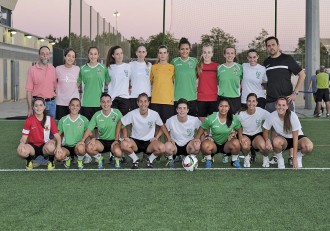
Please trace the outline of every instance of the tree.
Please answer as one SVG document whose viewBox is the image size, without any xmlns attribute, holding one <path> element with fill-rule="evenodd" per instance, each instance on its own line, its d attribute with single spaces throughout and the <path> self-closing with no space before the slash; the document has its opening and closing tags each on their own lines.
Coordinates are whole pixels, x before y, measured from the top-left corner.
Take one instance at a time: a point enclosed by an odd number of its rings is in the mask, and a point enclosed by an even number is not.
<svg viewBox="0 0 330 231">
<path fill-rule="evenodd" d="M 266 30 L 262 28 L 262 31 L 258 34 L 260 35 L 256 36 L 254 40 L 248 45 L 249 49 L 256 49 L 259 53 L 263 53 L 266 52 L 266 47 L 264 42 L 266 38 L 267 38 L 269 34 Z"/>
<path fill-rule="evenodd" d="M 223 63 L 225 62 L 225 58 L 223 56 L 223 51 L 225 47 L 235 47 L 235 45 L 238 41 L 236 38 L 228 33 L 225 33 L 221 28 L 217 27 L 213 27 L 210 31 L 210 34 L 203 34 L 201 37 L 201 41 L 202 45 L 206 44 L 210 44 L 213 46 L 214 52 L 214 59 L 216 62 Z"/>
<path fill-rule="evenodd" d="M 130 43 L 131 47 L 131 58 L 132 58 L 136 57 L 136 53 L 135 55 L 137 48 L 141 45 L 145 45 L 146 41 L 141 37 L 138 39 L 133 36 L 127 41 Z"/>
<path fill-rule="evenodd" d="M 160 34 L 149 36 L 149 38 L 147 40 L 147 45 L 148 57 L 153 58 L 157 58 L 158 50 L 159 46 L 162 45 L 163 37 L 163 33 L 158 33 Z M 170 60 L 174 57 L 178 56 L 177 55 L 178 49 L 178 41 L 179 40 L 175 39 L 174 35 L 168 32 L 165 35 L 165 43 L 168 48 L 168 50 L 170 54 Z"/>
</svg>

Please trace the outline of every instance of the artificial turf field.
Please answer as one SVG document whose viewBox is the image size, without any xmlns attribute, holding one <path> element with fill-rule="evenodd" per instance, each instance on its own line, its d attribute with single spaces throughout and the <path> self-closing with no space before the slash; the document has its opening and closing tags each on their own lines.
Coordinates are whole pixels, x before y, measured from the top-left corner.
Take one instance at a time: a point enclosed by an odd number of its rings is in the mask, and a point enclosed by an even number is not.
<svg viewBox="0 0 330 231">
<path fill-rule="evenodd" d="M 201 162 L 198 170 L 191 172 L 183 171 L 180 162 L 175 166 L 181 170 L 170 171 L 164 170 L 165 159 L 155 163 L 154 167 L 162 169 L 144 170 L 144 163 L 140 164 L 141 170 L 129 171 L 131 164 L 123 165 L 124 170 L 113 170 L 113 166 L 107 163 L 105 165 L 106 170 L 93 170 L 97 164 L 91 164 L 82 171 L 67 171 L 58 163 L 55 171 L 24 171 L 25 161 L 18 158 L 16 148 L 20 137 L 23 121 L 0 121 L 1 131 L 0 137 L 1 147 L 0 175 L 1 189 L 0 230 L 330 230 L 330 144 L 329 139 L 330 121 L 325 119 L 302 119 L 303 132 L 314 142 L 314 151 L 303 159 L 304 168 L 296 171 L 290 169 L 278 170 L 274 167 L 267 169 L 261 168 L 262 157 L 258 154 L 257 163 L 253 164 L 251 169 L 232 169 L 228 164 L 221 164 L 221 156 L 217 155 L 213 167 L 217 169 L 205 171 Z"/>
</svg>

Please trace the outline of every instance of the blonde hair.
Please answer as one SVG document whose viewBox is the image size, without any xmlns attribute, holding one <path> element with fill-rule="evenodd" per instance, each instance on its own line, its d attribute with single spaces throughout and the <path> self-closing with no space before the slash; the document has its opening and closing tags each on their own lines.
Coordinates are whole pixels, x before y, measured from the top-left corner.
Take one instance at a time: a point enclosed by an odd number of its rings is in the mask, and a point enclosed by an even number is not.
<svg viewBox="0 0 330 231">
<path fill-rule="evenodd" d="M 196 66 L 197 73 L 198 75 L 202 72 L 203 68 L 204 60 L 202 53 L 201 55 L 201 56 Z M 204 44 L 202 48 L 202 52 L 203 52 L 203 49 L 207 47 L 211 47 L 213 53 L 213 46 L 209 44 Z"/>
</svg>

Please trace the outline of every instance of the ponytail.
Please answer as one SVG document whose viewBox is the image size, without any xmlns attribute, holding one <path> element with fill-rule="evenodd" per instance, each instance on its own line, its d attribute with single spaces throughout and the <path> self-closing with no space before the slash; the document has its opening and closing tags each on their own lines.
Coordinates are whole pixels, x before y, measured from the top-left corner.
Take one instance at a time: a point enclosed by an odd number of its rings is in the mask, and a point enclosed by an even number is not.
<svg viewBox="0 0 330 231">
<path fill-rule="evenodd" d="M 292 125 L 290 120 L 291 114 L 291 110 L 288 108 L 286 111 L 285 116 L 284 114 L 284 119 L 283 130 L 287 133 L 291 132 L 292 128 Z"/>
<path fill-rule="evenodd" d="M 198 75 L 200 75 L 203 69 L 204 59 L 202 55 L 198 62 L 196 66 L 196 70 Z"/>
</svg>

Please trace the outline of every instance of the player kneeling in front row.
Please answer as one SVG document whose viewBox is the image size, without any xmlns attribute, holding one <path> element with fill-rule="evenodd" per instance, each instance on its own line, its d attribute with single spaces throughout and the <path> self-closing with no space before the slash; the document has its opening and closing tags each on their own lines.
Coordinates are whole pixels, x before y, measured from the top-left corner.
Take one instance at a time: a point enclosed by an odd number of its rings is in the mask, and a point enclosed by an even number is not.
<svg viewBox="0 0 330 231">
<path fill-rule="evenodd" d="M 58 131 L 56 124 L 53 118 L 46 115 L 46 107 L 45 102 L 43 98 L 35 98 L 33 102 L 33 110 L 34 114 L 27 118 L 24 124 L 22 132 L 22 136 L 20 140 L 20 143 L 17 149 L 18 155 L 26 160 L 26 170 L 33 170 L 33 165 L 32 160 L 36 157 L 40 155 L 48 158 L 48 162 L 47 166 L 49 171 L 55 168 L 54 161 L 54 156 L 58 159 L 63 159 L 64 156 L 61 147 L 61 138 Z M 54 135 L 55 141 L 49 139 L 50 132 Z"/>
<path fill-rule="evenodd" d="M 207 117 L 198 130 L 195 138 L 199 139 L 205 131 L 210 131 L 211 136 L 206 137 L 204 141 L 201 144 L 201 151 L 205 156 L 206 160 L 205 164 L 205 168 L 209 169 L 212 165 L 212 159 L 211 154 L 222 153 L 229 155 L 232 155 L 232 167 L 241 168 L 238 156 L 240 152 L 240 144 L 236 136 L 237 131 L 241 126 L 241 124 L 236 116 L 231 113 L 230 109 L 229 102 L 226 98 L 222 98 L 219 103 L 218 108 L 218 112 L 215 112 Z"/>
<path fill-rule="evenodd" d="M 303 167 L 302 162 L 302 158 L 304 154 L 310 153 L 313 149 L 313 144 L 310 139 L 306 137 L 303 133 L 301 124 L 297 115 L 289 109 L 288 99 L 285 97 L 279 97 L 276 102 L 276 111 L 272 112 L 266 119 L 263 125 L 264 129 L 263 134 L 266 144 L 266 148 L 271 151 L 272 149 L 277 158 L 278 168 L 283 170 L 285 167 L 284 159 L 282 155 L 282 150 L 287 150 L 293 148 L 293 152 L 292 163 L 294 169 L 301 168 Z M 273 127 L 277 135 L 274 137 L 272 137 L 272 142 L 269 138 L 269 130 Z"/>
<path fill-rule="evenodd" d="M 87 140 L 86 149 L 87 153 L 96 158 L 98 165 L 98 169 L 103 169 L 103 158 L 101 154 L 107 152 L 111 151 L 115 158 L 115 168 L 120 168 L 120 160 L 122 156 L 122 152 L 117 138 L 115 141 L 116 126 L 118 122 L 122 117 L 121 112 L 117 109 L 111 108 L 112 102 L 110 95 L 106 93 L 102 93 L 100 98 L 102 110 L 96 112 L 93 116 L 79 144 L 81 143 L 84 144 Z M 92 131 L 97 127 L 99 135 L 98 139 L 92 137 Z M 88 142 L 87 138 L 91 138 Z"/>
<path fill-rule="evenodd" d="M 143 152 L 149 155 L 147 162 L 147 168 L 153 168 L 153 161 L 160 155 L 165 154 L 165 145 L 159 141 L 160 136 L 164 133 L 167 139 L 167 142 L 173 142 L 170 136 L 158 113 L 148 108 L 149 104 L 149 99 L 147 93 L 140 93 L 137 99 L 137 103 L 139 108 L 131 111 L 121 118 L 117 125 L 116 134 L 116 139 L 120 138 L 119 137 L 120 129 L 122 125 L 126 126 L 132 123 L 132 131 L 131 138 L 127 138 L 127 131 L 125 126 L 123 129 L 123 139 L 120 146 L 123 152 L 127 153 L 133 162 L 132 169 L 138 169 L 139 160 L 136 153 Z M 155 136 L 156 129 L 156 125 L 161 127 L 160 128 Z"/>
<path fill-rule="evenodd" d="M 166 121 L 166 127 L 168 130 L 172 139 L 176 143 L 168 142 L 165 145 L 166 152 L 168 155 L 169 163 L 169 168 L 174 168 L 174 162 L 173 155 L 182 155 L 186 156 L 190 154 L 195 155 L 199 153 L 201 143 L 199 139 L 194 139 L 195 133 L 201 124 L 200 120 L 196 117 L 188 115 L 189 110 L 188 101 L 182 98 L 178 100 L 176 109 L 178 114 L 171 117 Z"/>
<path fill-rule="evenodd" d="M 89 122 L 87 118 L 79 114 L 81 107 L 81 101 L 77 98 L 72 98 L 69 103 L 70 114 L 61 118 L 58 124 L 58 126 L 60 133 L 63 138 L 62 148 L 65 158 L 64 168 L 70 168 L 71 162 L 71 158 L 77 155 L 78 159 L 77 164 L 79 169 L 83 169 L 83 160 L 86 153 L 85 144 L 79 142 L 82 138 L 86 130 Z"/>
</svg>

